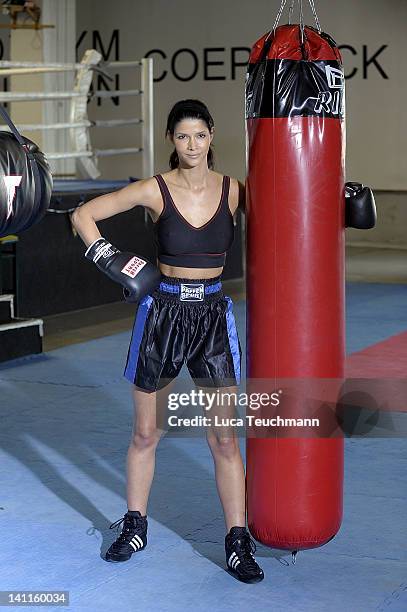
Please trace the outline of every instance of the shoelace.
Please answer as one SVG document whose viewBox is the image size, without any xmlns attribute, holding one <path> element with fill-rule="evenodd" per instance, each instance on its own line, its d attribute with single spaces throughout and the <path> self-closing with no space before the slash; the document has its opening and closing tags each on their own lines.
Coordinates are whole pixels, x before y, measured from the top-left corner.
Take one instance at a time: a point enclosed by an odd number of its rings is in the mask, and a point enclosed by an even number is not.
<svg viewBox="0 0 407 612">
<path fill-rule="evenodd" d="M 236 553 L 240 560 L 245 562 L 245 569 L 252 570 L 258 570 L 258 565 L 253 556 L 256 551 L 256 545 L 254 541 L 249 534 L 246 534 L 237 538 L 233 542 L 233 546 L 239 539 L 241 542 L 241 546 L 239 546 Z"/>
<path fill-rule="evenodd" d="M 123 530 L 116 542 L 117 545 L 127 542 L 128 535 L 134 530 L 129 527 L 130 520 L 129 517 L 124 516 L 110 525 L 108 528 L 113 529 L 117 526 L 117 532 L 121 523 L 123 523 Z M 134 517 L 135 521 L 135 529 L 137 529 L 140 520 L 138 517 Z"/>
</svg>

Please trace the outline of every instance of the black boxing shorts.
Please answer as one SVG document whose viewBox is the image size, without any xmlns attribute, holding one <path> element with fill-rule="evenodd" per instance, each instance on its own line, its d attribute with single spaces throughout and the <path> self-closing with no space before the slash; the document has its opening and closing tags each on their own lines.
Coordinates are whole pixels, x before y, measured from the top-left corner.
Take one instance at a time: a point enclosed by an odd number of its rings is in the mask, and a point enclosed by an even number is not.
<svg viewBox="0 0 407 612">
<path fill-rule="evenodd" d="M 241 366 L 241 348 L 234 315 L 232 299 L 224 294 L 222 289 L 221 276 L 215 278 L 194 280 L 169 277 L 163 274 L 159 287 L 140 301 L 137 309 L 124 374 L 126 378 L 138 387 L 150 391 L 155 391 L 162 388 L 178 375 L 184 363 L 197 386 L 206 387 L 226 387 L 240 384 Z"/>
</svg>

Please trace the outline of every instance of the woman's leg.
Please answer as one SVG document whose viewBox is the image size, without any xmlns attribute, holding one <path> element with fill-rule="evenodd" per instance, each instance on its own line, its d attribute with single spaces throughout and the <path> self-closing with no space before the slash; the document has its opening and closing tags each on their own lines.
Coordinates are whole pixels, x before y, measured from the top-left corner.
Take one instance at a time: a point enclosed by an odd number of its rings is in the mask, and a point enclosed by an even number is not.
<svg viewBox="0 0 407 612">
<path fill-rule="evenodd" d="M 246 526 L 245 499 L 245 473 L 235 426 L 214 426 L 215 413 L 219 420 L 223 418 L 233 418 L 237 416 L 234 399 L 231 399 L 230 403 L 226 400 L 215 405 L 204 414 L 212 418 L 212 425 L 208 427 L 206 432 L 208 444 L 214 460 L 215 474 L 217 488 L 223 508 L 227 532 L 234 526 Z M 237 387 L 219 388 L 219 396 L 223 393 L 237 394 Z M 206 393 L 214 393 L 217 389 L 205 389 Z"/>
<path fill-rule="evenodd" d="M 132 434 L 127 456 L 127 502 L 129 510 L 139 510 L 142 516 L 146 515 L 148 499 L 154 475 L 156 448 L 161 437 L 165 432 L 159 426 L 162 420 L 162 415 L 166 408 L 168 399 L 168 394 L 173 384 L 173 381 L 157 392 L 147 392 L 133 385 L 134 419 Z"/>
</svg>

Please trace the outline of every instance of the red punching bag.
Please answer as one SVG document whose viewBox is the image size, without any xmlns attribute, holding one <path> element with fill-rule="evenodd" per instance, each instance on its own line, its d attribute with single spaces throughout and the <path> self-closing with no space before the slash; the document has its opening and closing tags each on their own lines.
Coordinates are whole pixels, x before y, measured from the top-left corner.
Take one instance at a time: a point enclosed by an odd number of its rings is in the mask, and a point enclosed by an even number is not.
<svg viewBox="0 0 407 612">
<path fill-rule="evenodd" d="M 344 221 L 344 159 L 345 137 L 344 114 L 344 76 L 340 52 L 331 37 L 317 29 L 302 25 L 283 25 L 278 27 L 258 40 L 252 48 L 246 80 L 247 181 L 247 367 L 248 385 L 255 386 L 256 381 L 299 380 L 320 381 L 327 379 L 339 381 L 344 374 Z M 283 437 L 275 427 L 269 435 L 247 436 L 247 501 L 248 525 L 253 537 L 268 546 L 295 551 L 320 546 L 332 539 L 339 529 L 342 517 L 343 461 L 343 436 L 293 434 Z M 283 418 L 285 408 L 284 391 L 277 412 Z"/>
</svg>

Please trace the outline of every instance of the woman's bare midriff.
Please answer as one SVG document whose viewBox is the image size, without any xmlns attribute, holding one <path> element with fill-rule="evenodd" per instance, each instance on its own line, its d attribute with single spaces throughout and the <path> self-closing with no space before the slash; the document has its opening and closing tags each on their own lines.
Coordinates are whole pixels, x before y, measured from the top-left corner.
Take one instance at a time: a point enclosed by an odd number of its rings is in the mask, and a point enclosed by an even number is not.
<svg viewBox="0 0 407 612">
<path fill-rule="evenodd" d="M 223 267 L 211 268 L 191 268 L 171 266 L 163 263 L 157 263 L 160 270 L 164 275 L 177 278 L 187 278 L 192 280 L 197 279 L 203 279 L 217 277 L 222 273 Z"/>
</svg>

